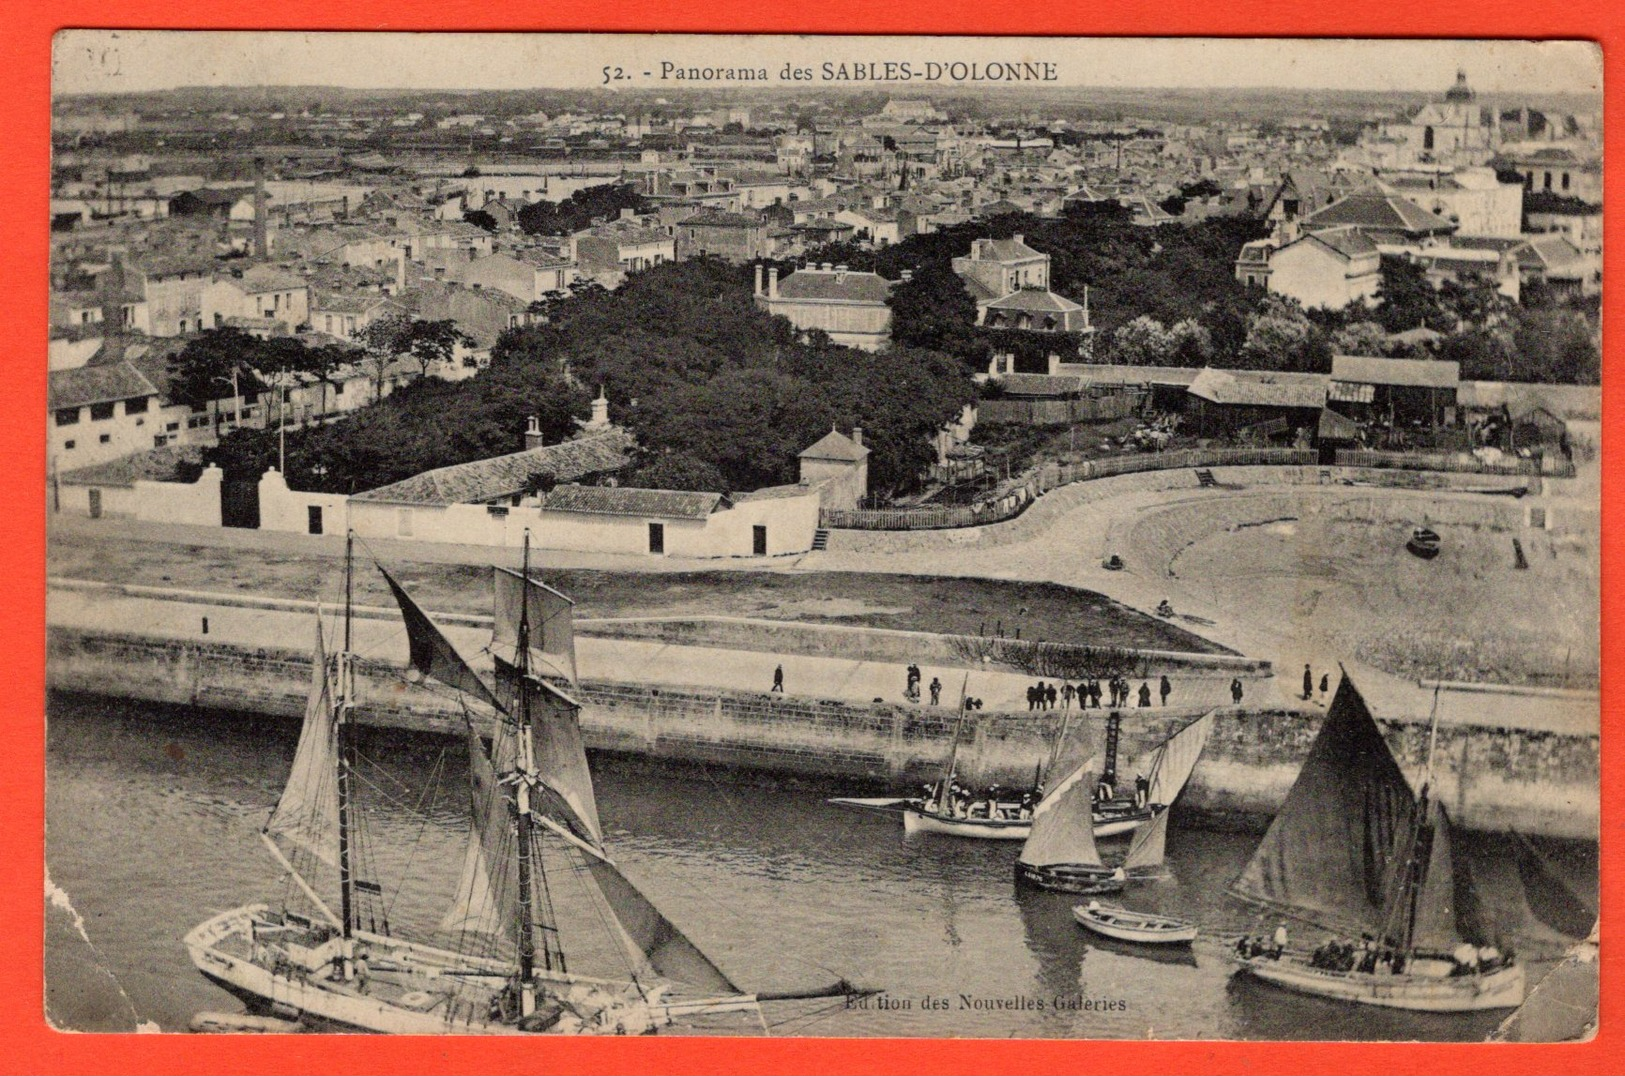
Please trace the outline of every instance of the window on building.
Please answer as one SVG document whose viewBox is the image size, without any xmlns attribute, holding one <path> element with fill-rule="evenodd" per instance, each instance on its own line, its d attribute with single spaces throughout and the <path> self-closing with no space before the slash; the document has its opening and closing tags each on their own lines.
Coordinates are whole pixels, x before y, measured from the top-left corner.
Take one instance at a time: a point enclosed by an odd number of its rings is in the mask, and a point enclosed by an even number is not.
<svg viewBox="0 0 1625 1076">
<path fill-rule="evenodd" d="M 1543 188 L 1548 191 L 1552 189 L 1553 183 L 1553 175 L 1550 171 L 1544 173 Z"/>
<path fill-rule="evenodd" d="M 72 440 L 69 440 L 64 443 L 64 450 L 73 450 L 76 446 L 76 441 Z"/>
<path fill-rule="evenodd" d="M 99 443 L 104 444 L 110 443 L 112 435 L 104 433 L 99 436 Z"/>
<path fill-rule="evenodd" d="M 114 414 L 114 402 L 109 402 L 92 404 L 89 408 L 91 421 L 101 421 L 113 419 Z"/>
<path fill-rule="evenodd" d="M 166 424 L 166 430 L 170 432 L 175 432 L 179 430 L 180 426 L 180 422 L 170 422 Z"/>
<path fill-rule="evenodd" d="M 1426 150 L 1432 150 L 1435 145 L 1435 132 L 1433 126 L 1427 126 L 1424 130 L 1423 148 Z"/>
<path fill-rule="evenodd" d="M 1561 189 L 1565 191 L 1570 190 L 1571 180 L 1571 176 L 1568 172 L 1561 175 Z"/>
<path fill-rule="evenodd" d="M 142 397 L 140 398 L 130 399 L 125 401 L 125 414 L 139 414 L 147 412 L 149 407 L 149 397 Z"/>
<path fill-rule="evenodd" d="M 80 408 L 65 408 L 56 410 L 55 415 L 55 425 L 59 427 L 77 424 L 80 420 Z"/>
</svg>

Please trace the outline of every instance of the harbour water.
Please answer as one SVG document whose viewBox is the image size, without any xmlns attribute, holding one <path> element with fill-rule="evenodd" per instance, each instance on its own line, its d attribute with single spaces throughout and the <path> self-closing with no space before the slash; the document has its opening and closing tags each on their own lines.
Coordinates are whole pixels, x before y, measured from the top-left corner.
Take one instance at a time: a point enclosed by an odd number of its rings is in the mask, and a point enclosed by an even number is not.
<svg viewBox="0 0 1625 1076">
<path fill-rule="evenodd" d="M 766 1006 L 772 1032 L 787 1035 L 1080 1038 L 1482 1040 L 1506 1013 L 1432 1015 L 1339 1005 L 1232 978 L 1225 947 L 1239 933 L 1272 931 L 1277 922 L 1225 895 L 1257 839 L 1172 827 L 1167 876 L 1129 891 L 1126 903 L 1197 920 L 1204 933 L 1192 949 L 1158 954 L 1088 936 L 1070 918 L 1074 897 L 1016 891 L 1011 877 L 1018 843 L 903 837 L 898 820 L 831 808 L 819 793 L 666 775 L 595 757 L 594 768 L 607 843 L 628 875 L 745 990 L 773 990 L 820 984 L 839 976 L 885 991 L 859 1003 L 799 1002 Z M 85 950 L 47 955 L 49 1007 L 56 1024 L 81 1030 L 122 1030 L 131 1017 L 181 1032 L 196 1011 L 241 1008 L 193 969 L 179 940 L 188 929 L 220 910 L 281 893 L 279 870 L 256 838 L 287 776 L 298 729 L 291 721 L 62 694 L 50 700 L 47 743 L 47 863 L 51 879 L 82 918 L 89 945 L 72 930 L 50 930 L 47 945 Z M 395 930 L 432 927 L 455 886 L 466 822 L 461 748 L 445 738 L 370 730 L 360 744 L 373 824 L 368 836 Z M 1508 844 L 1483 836 L 1468 841 L 1482 898 L 1529 968 L 1531 985 L 1553 966 L 1568 940 L 1533 917 Z M 1549 848 L 1579 880 L 1596 878 L 1595 847 L 1566 845 Z M 552 883 L 561 918 L 571 912 L 570 871 L 560 870 Z M 735 1020 L 704 1031 L 760 1034 L 757 1023 Z M 583 969 L 600 953 L 574 950 L 566 935 L 566 954 Z M 109 977 L 128 1003 L 106 1004 Z"/>
</svg>

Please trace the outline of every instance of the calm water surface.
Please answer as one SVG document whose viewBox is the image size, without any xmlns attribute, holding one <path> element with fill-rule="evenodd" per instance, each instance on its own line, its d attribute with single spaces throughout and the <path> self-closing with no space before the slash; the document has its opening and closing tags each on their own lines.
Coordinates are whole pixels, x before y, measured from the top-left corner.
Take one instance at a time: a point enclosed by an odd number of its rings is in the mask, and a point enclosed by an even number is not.
<svg viewBox="0 0 1625 1076">
<path fill-rule="evenodd" d="M 627 874 L 743 988 L 767 990 L 824 983 L 839 975 L 887 991 L 858 1009 L 811 1001 L 768 1006 L 776 1034 L 1031 1037 L 1480 1040 L 1505 1014 L 1428 1015 L 1346 1007 L 1231 978 L 1219 938 L 1267 929 L 1264 921 L 1223 894 L 1257 843 L 1253 837 L 1173 828 L 1167 878 L 1130 890 L 1128 904 L 1196 919 L 1207 937 L 1182 953 L 1152 953 L 1092 937 L 1074 924 L 1065 895 L 1017 893 L 1011 878 L 1019 843 L 903 837 L 897 820 L 830 808 L 819 794 L 650 775 L 594 759 L 607 843 Z M 104 1001 L 109 973 L 139 1018 L 176 1032 L 199 1010 L 239 1011 L 240 1004 L 194 971 L 179 940 L 188 929 L 218 911 L 281 893 L 278 869 L 256 837 L 283 786 L 298 733 L 294 722 L 77 696 L 54 696 L 50 705 L 47 751 L 47 861 L 52 879 L 82 916 L 93 951 L 70 931 L 51 929 L 50 1000 L 57 1022 L 88 1030 L 119 1027 Z M 455 887 L 466 825 L 463 757 L 449 741 L 370 730 L 361 740 L 374 819 L 368 834 L 397 931 L 433 925 Z M 1515 869 L 1494 844 L 1480 840 L 1474 862 L 1486 898 L 1530 962 L 1531 984 L 1550 967 L 1564 940 L 1531 919 Z M 548 872 L 561 924 L 593 919 L 580 878 L 563 867 Z M 599 931 L 582 928 L 565 937 L 573 971 L 614 971 Z M 1594 850 L 1577 849 L 1579 875 L 1595 874 Z M 759 1026 L 740 1021 L 711 1028 L 748 1034 Z"/>
</svg>

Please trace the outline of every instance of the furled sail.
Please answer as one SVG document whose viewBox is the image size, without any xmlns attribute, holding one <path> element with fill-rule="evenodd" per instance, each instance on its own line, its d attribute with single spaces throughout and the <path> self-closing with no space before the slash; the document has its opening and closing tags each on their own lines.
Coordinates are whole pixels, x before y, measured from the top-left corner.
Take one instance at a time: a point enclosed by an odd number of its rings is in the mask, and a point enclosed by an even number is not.
<svg viewBox="0 0 1625 1076">
<path fill-rule="evenodd" d="M 312 660 L 312 678 L 302 727 L 288 781 L 264 832 L 312 854 L 336 870 L 338 863 L 338 797 L 337 782 L 338 752 L 335 714 L 329 666 L 318 617 Z"/>
<path fill-rule="evenodd" d="M 510 649 L 517 648 L 522 608 L 528 616 L 532 672 L 540 675 L 560 677 L 573 684 L 578 677 L 573 632 L 573 600 L 543 583 L 505 568 L 494 567 L 494 642 Z"/>
<path fill-rule="evenodd" d="M 541 794 L 537 807 L 595 846 L 601 844 L 602 836 L 591 776 L 578 719 L 579 704 L 551 683 L 531 677 L 530 714 L 535 770 Z M 510 714 L 518 713 L 520 671 L 501 657 L 495 657 L 496 691 L 501 709 Z"/>
<path fill-rule="evenodd" d="M 518 874 L 516 865 L 517 843 L 510 800 L 500 785 L 500 775 L 511 770 L 513 763 L 512 735 L 505 735 L 500 728 L 489 749 L 471 724 L 467 734 L 470 776 L 472 828 L 478 843 L 470 842 L 470 857 L 465 857 L 465 874 L 454 902 L 441 926 L 458 920 L 463 928 L 513 941 L 519 920 Z M 471 869 L 468 861 L 476 850 L 479 855 Z M 486 892 L 482 895 L 478 891 L 482 883 Z"/>
<path fill-rule="evenodd" d="M 738 994 L 739 990 L 717 966 L 671 922 L 609 860 L 588 855 L 586 859 L 592 876 L 613 912 L 623 931 L 622 941 L 638 975 L 653 973 L 663 978 L 711 993 Z"/>
<path fill-rule="evenodd" d="M 496 697 L 483 680 L 460 655 L 454 646 L 415 601 L 380 564 L 379 569 L 399 604 L 407 630 L 411 665 L 421 673 L 476 698 L 494 707 L 499 706 Z"/>
<path fill-rule="evenodd" d="M 1360 694 L 1345 675 L 1301 770 L 1255 854 L 1231 888 L 1235 894 L 1305 915 L 1328 928 L 1377 934 L 1384 928 L 1384 898 L 1407 835 L 1416 821 L 1417 801 Z"/>
<path fill-rule="evenodd" d="M 1089 777 L 1098 760 L 1091 757 L 1051 788 L 1034 810 L 1031 829 L 1020 854 L 1020 861 L 1031 866 L 1046 866 L 1062 864 L 1101 865 L 1101 860 L 1094 840 L 1092 815 L 1094 786 Z"/>
</svg>

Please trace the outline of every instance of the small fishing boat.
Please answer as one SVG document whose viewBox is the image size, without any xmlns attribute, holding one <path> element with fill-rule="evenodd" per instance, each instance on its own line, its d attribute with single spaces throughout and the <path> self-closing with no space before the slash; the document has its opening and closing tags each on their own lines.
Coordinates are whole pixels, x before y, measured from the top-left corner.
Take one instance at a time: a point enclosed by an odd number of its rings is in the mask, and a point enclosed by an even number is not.
<svg viewBox="0 0 1625 1076">
<path fill-rule="evenodd" d="M 902 810 L 905 834 L 928 833 L 988 840 L 1025 840 L 1031 831 L 1031 819 L 1007 818 L 961 817 L 935 810 L 933 806 L 910 805 Z"/>
<path fill-rule="evenodd" d="M 1180 919 L 1091 901 L 1088 905 L 1078 905 L 1073 908 L 1073 914 L 1078 923 L 1087 929 L 1107 937 L 1123 941 L 1151 944 L 1190 944 L 1199 932 L 1196 925 Z"/>
<path fill-rule="evenodd" d="M 1441 536 L 1429 527 L 1418 527 L 1413 529 L 1406 546 L 1411 553 L 1423 559 L 1431 559 L 1439 554 L 1441 547 Z"/>
<path fill-rule="evenodd" d="M 1257 851 L 1230 890 L 1239 898 L 1307 920 L 1331 934 L 1367 939 L 1357 960 L 1328 961 L 1320 955 L 1281 947 L 1237 946 L 1238 972 L 1288 990 L 1353 1003 L 1418 1011 L 1453 1012 L 1518 1007 L 1525 997 L 1525 971 L 1511 956 L 1493 945 L 1493 927 L 1476 896 L 1465 858 L 1452 852 L 1456 841 L 1446 809 L 1431 794 L 1437 726 L 1436 704 L 1425 773 L 1416 792 L 1401 771 L 1360 694 L 1345 673 L 1305 763 Z"/>
<path fill-rule="evenodd" d="M 1121 864 L 1105 864 L 1096 845 L 1091 799 L 1096 783 L 1088 779 L 1097 761 L 1092 756 L 1049 791 L 1033 811 L 1032 830 L 1015 866 L 1017 883 L 1060 892 L 1089 895 L 1120 891 L 1132 877 L 1153 874 L 1163 865 L 1169 814 L 1165 808 L 1136 829 Z M 1170 804 L 1184 787 L 1211 735 L 1215 714 L 1211 711 L 1177 731 L 1152 751 L 1149 785 L 1150 795 Z"/>
</svg>

